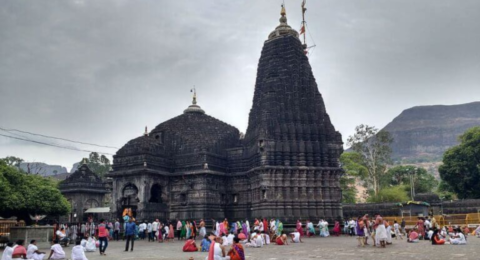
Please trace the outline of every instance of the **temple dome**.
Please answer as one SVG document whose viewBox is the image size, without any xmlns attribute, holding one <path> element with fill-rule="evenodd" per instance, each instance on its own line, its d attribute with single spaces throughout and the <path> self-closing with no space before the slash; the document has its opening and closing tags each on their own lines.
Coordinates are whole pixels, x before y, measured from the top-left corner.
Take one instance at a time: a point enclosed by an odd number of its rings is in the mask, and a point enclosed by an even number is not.
<svg viewBox="0 0 480 260">
<path fill-rule="evenodd" d="M 167 152 L 173 154 L 182 154 L 203 151 L 201 150 L 218 153 L 223 153 L 223 150 L 237 145 L 239 141 L 239 132 L 236 128 L 208 115 L 198 106 L 194 104 L 185 110 L 183 114 L 169 120 L 157 126 L 150 134 L 155 141 L 165 146 Z"/>
<path fill-rule="evenodd" d="M 123 156 L 135 154 L 156 154 L 157 152 L 160 148 L 158 144 L 156 143 L 154 139 L 147 135 L 142 135 L 144 136 L 141 136 L 131 140 L 120 149 L 116 154 L 118 156 Z"/>
</svg>

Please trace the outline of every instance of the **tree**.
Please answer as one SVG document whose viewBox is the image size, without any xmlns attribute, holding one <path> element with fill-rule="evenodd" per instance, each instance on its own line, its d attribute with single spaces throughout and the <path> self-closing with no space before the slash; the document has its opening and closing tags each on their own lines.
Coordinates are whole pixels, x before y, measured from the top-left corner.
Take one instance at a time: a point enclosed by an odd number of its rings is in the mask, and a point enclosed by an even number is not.
<svg viewBox="0 0 480 260">
<path fill-rule="evenodd" d="M 416 193 L 424 193 L 433 192 L 436 187 L 438 186 L 438 182 L 433 175 L 429 174 L 426 169 L 422 168 L 418 168 L 414 166 L 408 165 L 401 165 L 389 169 L 385 175 L 381 177 L 380 186 L 384 187 L 400 185 L 404 185 L 408 190 L 411 195 L 412 199 Z"/>
<path fill-rule="evenodd" d="M 439 168 L 440 178 L 457 194 L 460 199 L 473 198 L 477 199 L 480 198 L 480 127 L 474 127 L 469 129 L 459 137 L 460 144 L 449 149 L 444 154 L 443 163 Z"/>
<path fill-rule="evenodd" d="M 356 179 L 364 179 L 368 174 L 367 168 L 363 165 L 362 156 L 355 152 L 344 152 L 340 157 L 340 162 L 344 171 L 344 173 L 340 180 L 340 184 L 342 191 L 342 203 L 356 203 L 356 198 L 357 190 L 355 187 Z"/>
<path fill-rule="evenodd" d="M 373 191 L 373 195 L 378 195 L 380 188 L 379 182 L 381 178 L 385 173 L 388 165 L 391 161 L 391 151 L 390 144 L 394 141 L 389 132 L 385 131 L 379 131 L 375 127 L 362 124 L 356 127 L 354 135 L 349 137 L 347 141 L 348 145 L 352 148 L 352 150 L 358 153 L 362 156 L 364 164 L 368 171 L 368 183 Z"/>
<path fill-rule="evenodd" d="M 395 186 L 381 189 L 376 195 L 369 196 L 367 200 L 367 201 L 372 203 L 389 202 L 401 202 L 408 201 L 408 196 L 406 190 L 407 188 L 403 185 L 397 185 L 399 186 Z"/>
<path fill-rule="evenodd" d="M 0 159 L 0 161 L 4 161 L 7 165 L 12 166 L 19 167 L 20 165 L 20 163 L 24 162 L 24 160 L 20 158 L 12 156 L 10 156 Z"/>
<path fill-rule="evenodd" d="M 50 179 L 35 175 L 31 175 L 21 172 L 18 168 L 7 165 L 4 161 L 0 161 L 0 195 L 2 199 L 0 201 L 0 214 L 4 217 L 16 216 L 30 223 L 29 215 L 62 215 L 67 214 L 70 210 L 69 204 L 57 187 L 57 183 Z"/>
<path fill-rule="evenodd" d="M 103 178 L 105 174 L 109 172 L 111 165 L 110 160 L 104 155 L 100 155 L 96 152 L 92 152 L 91 154 L 90 152 L 89 158 L 81 159 L 83 160 L 79 162 L 79 165 L 83 165 L 85 159 L 87 165 L 91 171 L 95 172 L 99 177 Z"/>
</svg>

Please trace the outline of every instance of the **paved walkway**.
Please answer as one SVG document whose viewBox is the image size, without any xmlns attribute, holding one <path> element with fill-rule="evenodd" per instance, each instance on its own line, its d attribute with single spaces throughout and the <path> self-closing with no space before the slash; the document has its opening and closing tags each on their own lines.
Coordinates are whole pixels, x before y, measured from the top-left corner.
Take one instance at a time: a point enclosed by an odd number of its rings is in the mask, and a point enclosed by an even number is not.
<svg viewBox="0 0 480 260">
<path fill-rule="evenodd" d="M 358 248 L 356 238 L 345 237 L 315 238 L 305 238 L 303 244 L 290 244 L 287 246 L 279 246 L 271 244 L 262 248 L 246 248 L 246 260 L 295 260 L 312 259 L 353 260 L 360 259 L 377 260 L 412 259 L 419 260 L 424 259 L 433 260 L 449 259 L 447 260 L 479 259 L 480 249 L 480 239 L 472 236 L 468 237 L 468 244 L 461 246 L 446 245 L 440 246 L 434 246 L 428 241 L 422 241 L 417 244 L 411 244 L 404 241 L 406 240 L 393 240 L 394 244 L 389 246 L 385 249 L 370 247 Z M 123 241 L 117 242 L 111 241 L 107 250 L 107 256 L 100 256 L 98 252 L 94 253 L 87 253 L 88 260 L 149 260 L 154 259 L 187 260 L 192 257 L 196 260 L 203 260 L 208 254 L 203 252 L 186 253 L 182 252 L 183 242 L 165 243 L 157 243 L 142 241 L 135 241 L 135 248 L 133 252 L 123 252 L 125 245 Z M 72 246 L 65 249 L 69 259 Z"/>
</svg>

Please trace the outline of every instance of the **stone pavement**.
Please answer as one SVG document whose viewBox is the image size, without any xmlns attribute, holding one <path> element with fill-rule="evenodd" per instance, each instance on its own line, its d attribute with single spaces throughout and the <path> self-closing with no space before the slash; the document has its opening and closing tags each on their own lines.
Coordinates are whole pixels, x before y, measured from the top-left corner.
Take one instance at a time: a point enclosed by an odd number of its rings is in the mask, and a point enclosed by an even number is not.
<svg viewBox="0 0 480 260">
<path fill-rule="evenodd" d="M 421 259 L 430 260 L 453 259 L 457 260 L 470 259 L 479 259 L 480 249 L 480 238 L 469 236 L 467 245 L 459 246 L 448 245 L 438 246 L 431 245 L 430 241 L 422 241 L 417 244 L 411 244 L 404 241 L 406 240 L 393 240 L 394 244 L 389 246 L 385 249 L 368 246 L 361 248 L 357 247 L 357 242 L 355 237 L 344 237 L 314 238 L 305 238 L 303 244 L 290 244 L 286 246 L 278 246 L 275 244 L 271 244 L 262 248 L 246 248 L 246 260 L 295 260 L 312 259 L 351 260 L 355 259 L 382 260 L 405 259 Z M 100 256 L 98 252 L 85 254 L 89 260 L 146 260 L 157 259 L 180 260 L 188 260 L 191 256 L 196 260 L 203 260 L 208 254 L 202 252 L 186 253 L 182 252 L 183 242 L 165 243 L 157 243 L 142 241 L 135 241 L 135 248 L 133 252 L 123 252 L 125 245 L 123 241 L 117 242 L 111 241 L 107 249 L 107 256 Z M 65 249 L 69 259 L 72 246 Z M 48 249 L 40 248 L 45 251 Z"/>
</svg>

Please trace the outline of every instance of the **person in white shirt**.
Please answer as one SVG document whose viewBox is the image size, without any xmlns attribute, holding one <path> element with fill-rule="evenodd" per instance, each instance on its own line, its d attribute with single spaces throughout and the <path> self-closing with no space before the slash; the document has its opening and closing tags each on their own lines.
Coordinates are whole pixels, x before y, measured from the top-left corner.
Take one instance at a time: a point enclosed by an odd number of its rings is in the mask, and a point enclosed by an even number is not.
<svg viewBox="0 0 480 260">
<path fill-rule="evenodd" d="M 296 232 L 290 233 L 290 238 L 291 236 L 292 243 L 304 243 L 301 240 L 300 233 L 298 231 L 294 231 Z"/>
<path fill-rule="evenodd" d="M 87 242 L 86 243 L 86 248 L 85 246 L 86 250 L 84 251 L 91 252 L 95 252 L 96 250 L 96 241 L 94 236 L 93 235 L 89 237 Z"/>
<path fill-rule="evenodd" d="M 5 248 L 3 252 L 1 260 L 12 260 L 13 250 L 13 242 L 9 242 Z"/>
<path fill-rule="evenodd" d="M 142 240 L 146 239 L 145 238 L 145 233 L 147 226 L 147 224 L 143 222 L 143 224 L 142 222 L 139 226 L 139 238 Z"/>
<path fill-rule="evenodd" d="M 214 242 L 211 243 L 215 243 L 214 246 L 214 260 L 230 260 L 230 256 L 227 256 L 224 246 L 221 245 L 223 242 L 221 237 L 216 237 Z M 204 259 L 207 260 L 208 260 L 208 256 Z"/>
<path fill-rule="evenodd" d="M 65 259 L 66 257 L 66 255 L 58 240 L 55 240 L 54 244 L 51 248 L 51 251 L 49 256 L 48 259 L 57 260 L 61 259 Z"/>
<path fill-rule="evenodd" d="M 85 237 L 82 237 L 80 244 L 83 248 L 84 250 L 85 251 L 86 251 L 87 239 L 86 241 Z"/>
<path fill-rule="evenodd" d="M 169 225 L 167 224 L 165 224 L 164 228 L 164 232 L 163 237 L 164 235 L 164 240 L 168 242 L 169 229 Z"/>
<path fill-rule="evenodd" d="M 397 241 L 399 237 L 402 241 L 403 240 L 402 233 L 400 231 L 400 226 L 396 220 L 394 222 L 394 228 L 395 238 Z"/>
<path fill-rule="evenodd" d="M 77 240 L 76 243 L 76 245 L 72 248 L 71 257 L 72 260 L 88 260 L 85 255 L 85 253 L 83 247 L 81 246 L 81 242 Z"/>
<path fill-rule="evenodd" d="M 247 229 L 247 233 L 250 233 L 251 229 L 250 230 L 250 225 L 248 220 L 247 218 L 245 222 Z"/>
<path fill-rule="evenodd" d="M 228 246 L 228 240 L 226 236 L 224 235 L 220 238 L 222 238 L 222 246 Z"/>
<path fill-rule="evenodd" d="M 159 226 L 160 224 L 158 219 L 156 219 L 152 224 L 152 229 L 154 240 L 157 239 L 159 238 L 156 238 L 156 234 L 159 229 Z"/>
<path fill-rule="evenodd" d="M 233 240 L 235 236 L 232 231 L 227 237 L 226 240 L 227 238 L 227 245 L 233 245 Z"/>
<path fill-rule="evenodd" d="M 264 243 L 264 238 L 263 240 L 262 234 L 252 233 L 252 236 L 250 242 L 245 244 L 245 246 L 249 247 L 260 248 L 258 247 L 263 247 Z"/>
<path fill-rule="evenodd" d="M 154 237 L 153 229 L 153 225 L 152 223 L 148 223 L 147 226 L 148 241 L 151 242 L 149 241 L 154 241 L 153 235 Z"/>
<path fill-rule="evenodd" d="M 261 234 L 264 230 L 264 225 L 262 221 L 260 221 L 259 224 L 259 228 L 258 229 L 260 232 Z"/>
<path fill-rule="evenodd" d="M 67 247 L 69 243 L 69 239 L 66 235 L 65 233 L 64 235 L 64 228 L 62 227 L 61 229 L 56 231 L 56 234 L 58 241 L 59 239 L 59 243 L 65 243 L 63 244 Z"/>
<path fill-rule="evenodd" d="M 463 233 L 462 233 L 460 229 L 455 229 L 455 233 L 453 235 L 450 239 L 450 243 L 453 245 L 466 245 L 467 243 L 466 239 Z"/>
<path fill-rule="evenodd" d="M 431 229 L 427 232 L 427 236 L 430 241 L 432 238 L 433 233 L 434 233 L 433 229 Z"/>
<path fill-rule="evenodd" d="M 42 252 L 39 251 L 37 246 L 36 245 L 36 240 L 31 240 L 31 242 L 28 247 L 27 250 L 27 258 L 30 259 L 37 260 L 41 260 L 44 258 L 45 254 L 46 253 Z"/>
</svg>

